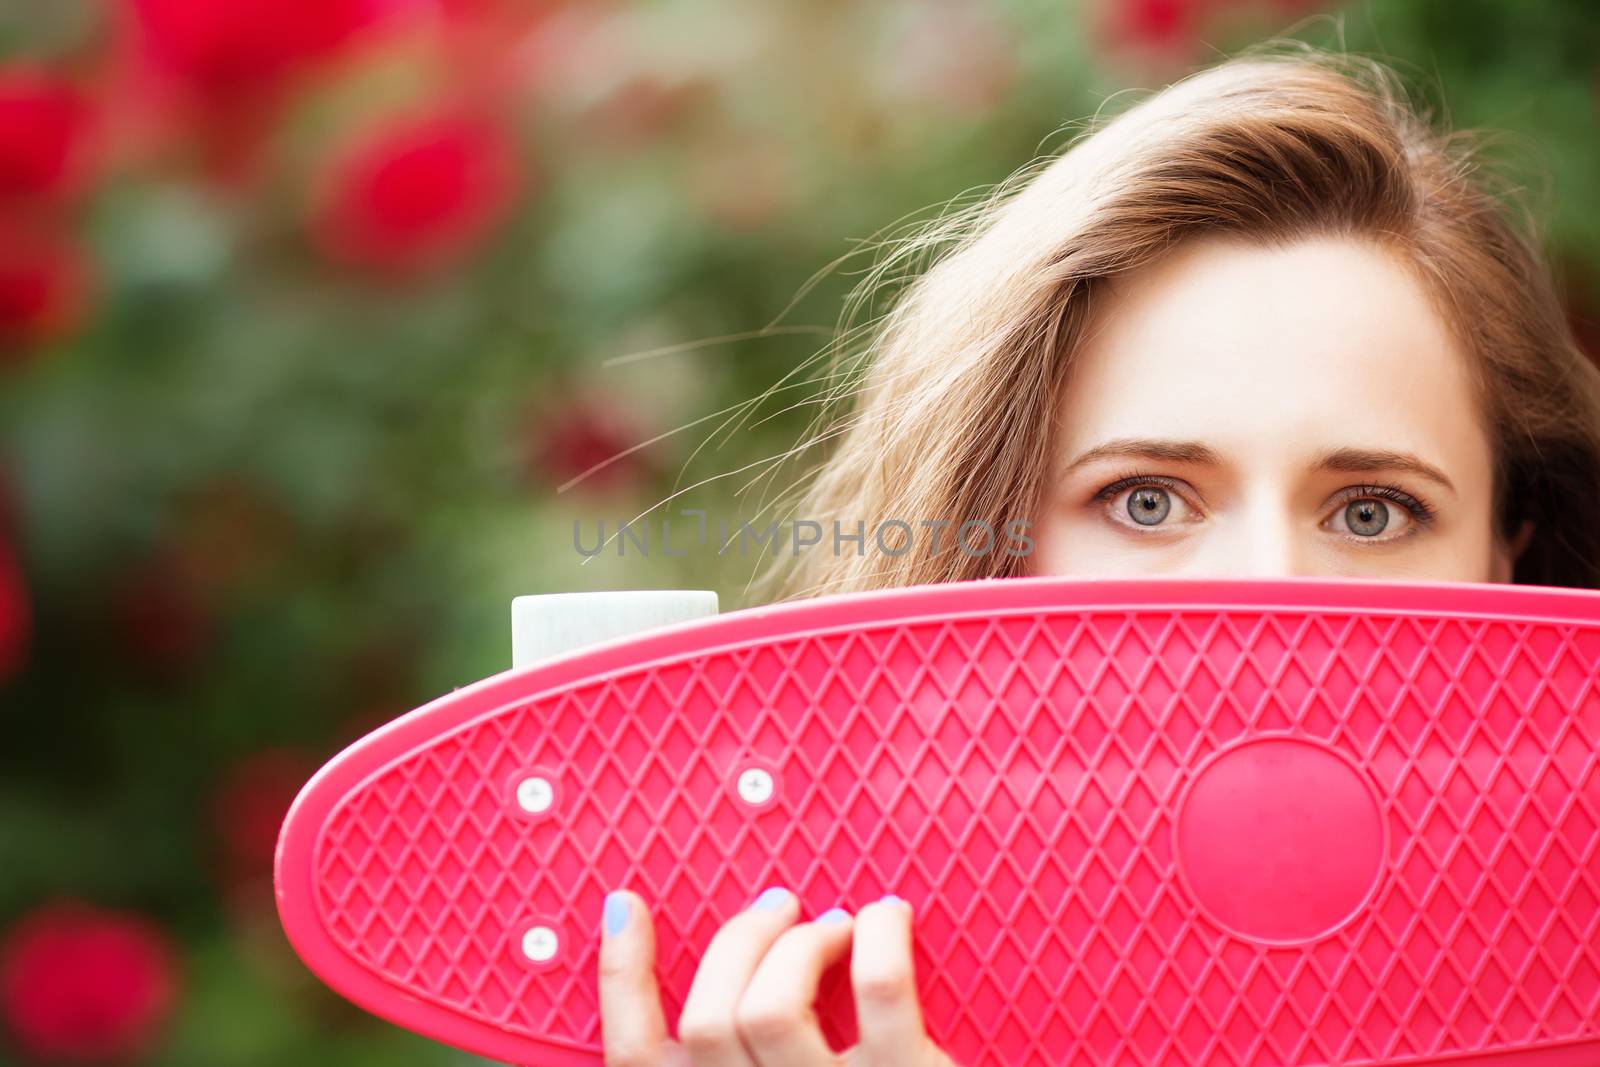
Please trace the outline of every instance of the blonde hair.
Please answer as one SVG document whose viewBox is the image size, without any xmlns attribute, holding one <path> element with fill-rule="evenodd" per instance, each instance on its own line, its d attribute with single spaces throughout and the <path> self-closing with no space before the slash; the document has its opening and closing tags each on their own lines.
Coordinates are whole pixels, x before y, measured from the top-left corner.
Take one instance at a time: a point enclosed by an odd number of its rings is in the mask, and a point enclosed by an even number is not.
<svg viewBox="0 0 1600 1067">
<path fill-rule="evenodd" d="M 880 318 L 826 406 L 823 426 L 806 447 L 833 443 L 832 453 L 799 488 L 798 514 L 852 534 L 864 523 L 867 550 L 787 552 L 763 579 L 784 598 L 954 580 L 1024 575 L 1029 559 L 1002 551 L 963 552 L 954 539 L 958 524 L 979 519 L 998 532 L 1016 518 L 1033 519 L 1042 500 L 1061 389 L 1083 335 L 1092 293 L 1110 277 L 1151 264 L 1187 236 L 1221 232 L 1274 243 L 1327 234 L 1361 236 L 1393 249 L 1417 273 L 1467 351 L 1496 453 L 1495 494 L 1500 536 L 1509 539 L 1524 519 L 1534 522 L 1533 538 L 1515 565 L 1514 582 L 1600 587 L 1600 373 L 1578 347 L 1533 234 L 1532 218 L 1513 194 L 1482 183 L 1473 138 L 1434 130 L 1382 63 L 1298 46 L 1291 52 L 1246 54 L 1179 81 L 1082 137 L 1058 156 L 1031 164 L 967 210 L 940 219 L 877 265 L 851 299 L 860 308 L 896 267 L 920 258 L 937 258 Z M 937 552 L 925 529 L 908 538 L 891 523 L 879 552 L 872 530 L 896 521 L 951 520 Z"/>
</svg>

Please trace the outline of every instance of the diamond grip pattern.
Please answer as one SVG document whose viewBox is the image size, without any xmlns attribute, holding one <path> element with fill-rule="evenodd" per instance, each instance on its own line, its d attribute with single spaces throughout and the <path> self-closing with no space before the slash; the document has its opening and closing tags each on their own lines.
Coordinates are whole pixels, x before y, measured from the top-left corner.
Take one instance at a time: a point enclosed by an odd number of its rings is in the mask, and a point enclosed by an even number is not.
<svg viewBox="0 0 1600 1067">
<path fill-rule="evenodd" d="M 669 1026 L 674 1026 L 702 951 L 719 925 L 770 883 L 795 889 L 807 918 L 838 903 L 852 910 L 893 890 L 914 906 L 917 982 L 929 1032 L 963 1066 L 1069 1064 L 1091 1067 L 1321 1067 L 1451 1061 L 1465 1054 L 1520 1050 L 1495 1064 L 1600 1065 L 1600 623 L 1404 610 L 1406 587 L 1384 592 L 1401 610 L 1258 605 L 1247 586 L 1210 584 L 1196 603 L 1050 605 L 1051 584 L 1022 580 L 1034 602 L 972 613 L 995 599 L 989 581 L 946 587 L 938 614 L 904 617 L 925 601 L 876 593 L 850 598 L 858 616 L 847 625 L 802 628 L 696 650 L 690 636 L 738 634 L 728 616 L 684 628 L 681 653 L 547 686 L 540 668 L 499 676 L 481 711 L 439 730 L 453 695 L 408 717 L 414 738 L 368 739 L 386 752 L 319 803 L 297 802 L 280 852 L 279 895 L 287 929 L 312 967 L 374 1012 L 477 1053 L 529 1064 L 601 1063 L 596 980 L 599 911 L 608 888 L 630 886 L 650 904 L 658 931 L 658 972 Z M 1176 855 L 1177 816 L 1199 767 L 1260 737 L 1293 737 L 1343 759 L 1370 788 L 1384 835 L 1374 887 L 1347 919 L 1314 936 L 1266 939 L 1218 923 Z M 826 975 L 817 1011 L 836 1049 L 856 1035 L 846 967 Z M 552 811 L 536 818 L 517 807 L 514 785 L 535 769 L 557 783 Z M 561 949 L 548 965 L 523 955 L 521 932 L 540 923 L 556 931 Z M 771 770 L 775 797 L 753 808 L 733 786 L 750 765 Z"/>
</svg>

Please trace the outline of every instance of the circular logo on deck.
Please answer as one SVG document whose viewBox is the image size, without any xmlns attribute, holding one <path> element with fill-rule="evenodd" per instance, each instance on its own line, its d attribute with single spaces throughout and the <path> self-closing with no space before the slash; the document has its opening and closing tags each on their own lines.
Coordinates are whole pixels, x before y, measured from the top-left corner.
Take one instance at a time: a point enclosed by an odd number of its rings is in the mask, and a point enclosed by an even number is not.
<svg viewBox="0 0 1600 1067">
<path fill-rule="evenodd" d="M 1311 941 L 1335 932 L 1362 909 L 1377 888 L 1387 853 L 1386 828 L 1373 786 L 1348 759 L 1324 745 L 1300 738 L 1267 737 L 1248 740 L 1227 748 L 1204 763 L 1180 800 L 1175 825 L 1175 851 L 1179 876 L 1204 914 L 1229 932 L 1252 941 L 1281 944 Z"/>
</svg>

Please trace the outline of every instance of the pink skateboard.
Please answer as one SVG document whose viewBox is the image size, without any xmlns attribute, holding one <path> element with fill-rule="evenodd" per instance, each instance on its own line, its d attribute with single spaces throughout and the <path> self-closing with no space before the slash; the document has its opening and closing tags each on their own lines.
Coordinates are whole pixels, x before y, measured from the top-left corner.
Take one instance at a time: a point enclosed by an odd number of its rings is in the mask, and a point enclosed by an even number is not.
<svg viewBox="0 0 1600 1067">
<path fill-rule="evenodd" d="M 606 642 L 486 679 L 403 716 L 339 754 L 303 789 L 284 826 L 276 866 L 280 915 L 296 951 L 337 992 L 394 1023 L 486 1057 L 542 1067 L 597 1067 L 602 1061 L 595 981 L 603 895 L 616 886 L 639 891 L 656 916 L 659 976 L 671 1027 L 714 930 L 769 884 L 793 888 L 807 917 L 897 893 L 914 907 L 917 980 L 930 1033 L 963 1067 L 1399 1067 L 1597 1067 L 1600 1049 L 1600 593 L 1543 588 L 1325 580 L 1201 581 L 1010 579 L 925 586 L 739 611 Z M 855 1035 L 846 966 L 826 976 L 817 1012 L 836 1048 Z"/>
</svg>

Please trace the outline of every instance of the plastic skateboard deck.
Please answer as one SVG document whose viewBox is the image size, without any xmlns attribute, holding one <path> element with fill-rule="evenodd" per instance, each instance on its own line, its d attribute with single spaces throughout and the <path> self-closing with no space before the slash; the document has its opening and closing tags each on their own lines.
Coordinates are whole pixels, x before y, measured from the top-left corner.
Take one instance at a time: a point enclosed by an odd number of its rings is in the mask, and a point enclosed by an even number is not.
<svg viewBox="0 0 1600 1067">
<path fill-rule="evenodd" d="M 464 687 L 391 723 L 336 756 L 305 788 L 286 821 L 276 863 L 280 915 L 296 951 L 335 991 L 394 1023 L 489 1058 L 544 1067 L 592 1067 L 602 1062 L 595 981 L 603 894 L 615 886 L 638 890 L 655 915 L 663 1006 L 673 1027 L 703 949 L 716 929 L 769 884 L 793 888 L 807 917 L 897 893 L 914 906 L 917 982 L 930 1035 L 965 1067 L 1345 1067 L 1416 1064 L 1462 1067 L 1596 1067 L 1600 1052 L 1600 593 L 1527 587 L 1308 580 L 1171 581 L 1007 579 L 926 586 L 742 610 L 592 647 Z M 826 976 L 817 1012 L 836 1049 L 855 1036 L 846 966 Z"/>
</svg>

